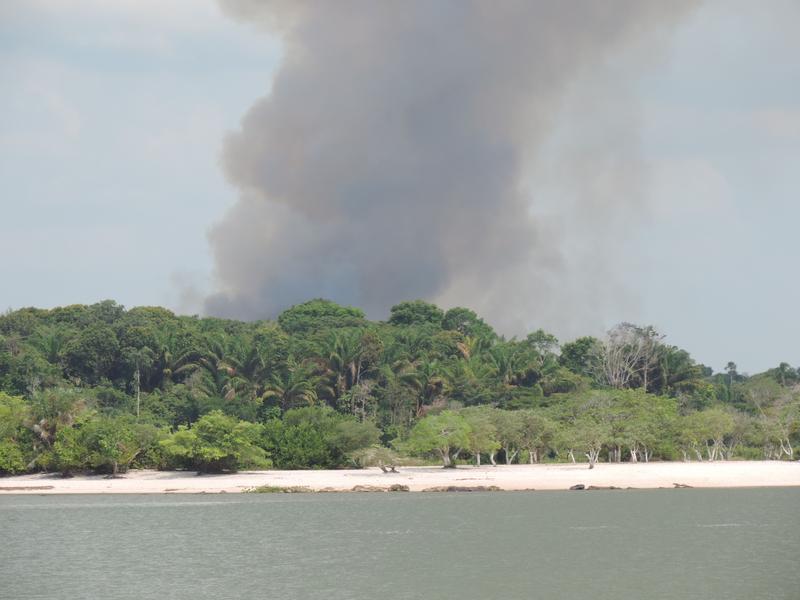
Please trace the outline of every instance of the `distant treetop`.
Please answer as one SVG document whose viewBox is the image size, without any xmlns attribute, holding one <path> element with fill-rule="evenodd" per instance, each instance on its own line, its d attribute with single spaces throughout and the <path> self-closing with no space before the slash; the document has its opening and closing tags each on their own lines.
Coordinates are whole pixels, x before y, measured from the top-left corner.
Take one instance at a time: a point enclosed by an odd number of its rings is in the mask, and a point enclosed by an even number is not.
<svg viewBox="0 0 800 600">
<path fill-rule="evenodd" d="M 444 311 L 435 305 L 431 303 L 421 300 L 414 300 L 412 301 L 403 301 L 391 308 L 388 322 L 393 325 L 417 325 L 430 324 L 440 327 L 444 318 Z"/>
<path fill-rule="evenodd" d="M 278 322 L 282 329 L 290 334 L 306 332 L 311 330 L 327 328 L 359 327 L 367 324 L 364 312 L 360 309 L 353 307 L 340 305 L 332 301 L 324 299 L 314 299 L 301 304 L 295 305 L 281 313 L 278 317 Z"/>
</svg>

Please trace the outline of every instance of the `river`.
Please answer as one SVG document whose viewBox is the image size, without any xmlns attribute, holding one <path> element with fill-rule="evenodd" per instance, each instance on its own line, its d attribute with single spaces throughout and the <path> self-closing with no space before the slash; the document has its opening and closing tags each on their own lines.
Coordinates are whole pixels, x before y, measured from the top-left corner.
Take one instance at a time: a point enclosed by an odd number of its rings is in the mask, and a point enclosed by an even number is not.
<svg viewBox="0 0 800 600">
<path fill-rule="evenodd" d="M 655 600 L 659 599 L 792 600 L 800 599 L 800 488 L 761 488 L 546 492 L 205 495 L 0 496 L 0 598 L 10 600 L 45 599 L 300 599 L 304 600 L 407 599 L 532 599 Z"/>
</svg>

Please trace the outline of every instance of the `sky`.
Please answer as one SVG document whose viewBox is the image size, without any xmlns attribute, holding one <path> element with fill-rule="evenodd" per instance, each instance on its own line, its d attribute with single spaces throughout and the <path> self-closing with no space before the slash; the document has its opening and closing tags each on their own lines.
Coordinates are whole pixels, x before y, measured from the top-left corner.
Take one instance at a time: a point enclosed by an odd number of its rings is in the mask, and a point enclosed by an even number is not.
<svg viewBox="0 0 800 600">
<path fill-rule="evenodd" d="M 214 261 L 208 234 L 236 201 L 238 192 L 226 179 L 221 163 L 223 142 L 257 100 L 268 94 L 284 53 L 279 38 L 227 17 L 212 0 L 121 0 L 111 3 L 98 0 L 9 0 L 0 5 L 0 283 L 0 308 L 49 307 L 112 298 L 127 306 L 164 305 L 181 312 L 202 312 L 204 296 L 214 289 Z M 620 56 L 597 77 L 616 73 L 628 99 L 647 201 L 641 218 L 621 229 L 620 262 L 609 285 L 625 289 L 584 332 L 598 335 L 620 320 L 655 325 L 671 343 L 688 349 L 696 359 L 720 371 L 730 359 L 744 372 L 757 372 L 784 362 L 800 366 L 800 320 L 795 316 L 800 296 L 798 271 L 800 204 L 800 42 L 794 34 L 800 11 L 793 2 L 777 0 L 762 2 L 707 0 L 669 31 L 655 58 L 634 69 L 632 56 Z M 559 160 L 586 147 L 618 144 L 603 127 L 592 128 L 580 99 L 592 95 L 592 74 L 580 79 L 564 113 L 577 115 L 553 136 L 529 183 L 554 199 L 550 211 L 558 218 L 559 178 Z M 565 341 L 575 332 L 530 316 L 530 328 L 554 329 Z M 578 228 L 570 239 L 576 247 L 586 238 Z M 589 244 L 574 256 L 593 252 Z"/>
</svg>

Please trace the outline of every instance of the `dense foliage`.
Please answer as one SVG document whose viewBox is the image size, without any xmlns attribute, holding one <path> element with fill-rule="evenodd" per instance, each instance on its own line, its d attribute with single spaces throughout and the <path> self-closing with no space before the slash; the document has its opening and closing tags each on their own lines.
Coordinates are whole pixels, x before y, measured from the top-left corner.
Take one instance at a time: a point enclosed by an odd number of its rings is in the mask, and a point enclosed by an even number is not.
<svg viewBox="0 0 800 600">
<path fill-rule="evenodd" d="M 655 329 L 622 323 L 602 339 L 583 337 L 563 344 L 541 329 L 522 339 L 504 339 L 471 310 L 459 307 L 445 311 L 424 301 L 401 302 L 393 308 L 387 322 L 370 322 L 361 310 L 316 299 L 284 311 L 276 321 L 245 322 L 175 315 L 162 307 L 139 307 L 128 310 L 112 301 L 44 310 L 29 307 L 0 316 L 0 475 L 40 470 L 120 472 L 132 466 L 220 471 L 254 467 L 306 468 L 394 462 L 397 452 L 435 459 L 448 467 L 460 460 L 516 462 L 549 460 L 628 461 L 667 459 L 792 458 L 800 435 L 800 371 L 784 363 L 759 375 L 745 376 L 730 362 L 721 374 L 695 362 L 686 351 L 667 344 Z"/>
</svg>

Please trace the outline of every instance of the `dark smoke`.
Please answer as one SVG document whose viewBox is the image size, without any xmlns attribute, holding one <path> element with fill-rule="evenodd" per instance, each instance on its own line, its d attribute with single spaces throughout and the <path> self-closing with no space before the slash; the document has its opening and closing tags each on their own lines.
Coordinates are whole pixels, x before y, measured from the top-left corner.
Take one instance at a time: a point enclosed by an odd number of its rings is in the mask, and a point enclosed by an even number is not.
<svg viewBox="0 0 800 600">
<path fill-rule="evenodd" d="M 240 200 L 211 233 L 219 291 L 205 301 L 208 313 L 243 318 L 270 317 L 292 304 L 319 296 L 364 308 L 370 316 L 382 318 L 394 302 L 417 298 L 472 307 L 504 330 L 519 333 L 533 322 L 556 329 L 589 313 L 575 307 L 613 302 L 600 271 L 615 247 L 620 214 L 640 202 L 640 179 L 629 171 L 636 149 L 624 142 L 637 127 L 624 91 L 598 84 L 595 98 L 576 103 L 592 117 L 619 124 L 621 150 L 604 148 L 606 160 L 583 162 L 578 155 L 557 166 L 559 177 L 581 179 L 580 185 L 566 185 L 578 198 L 555 204 L 551 218 L 537 217 L 536 179 L 528 185 L 545 145 L 569 115 L 562 106 L 578 84 L 613 58 L 619 49 L 671 26 L 688 3 L 639 0 L 542 2 L 534 0 L 473 1 L 457 0 L 304 2 L 296 1 L 222 0 L 226 12 L 281 35 L 286 53 L 269 95 L 255 103 L 225 145 L 224 166 L 229 179 L 240 191 Z M 584 231 L 592 236 L 587 260 L 570 258 Z M 586 180 L 596 178 L 614 182 L 613 190 L 586 184 Z"/>
</svg>

